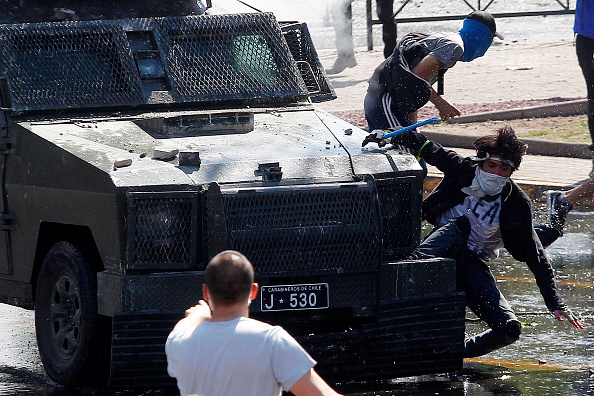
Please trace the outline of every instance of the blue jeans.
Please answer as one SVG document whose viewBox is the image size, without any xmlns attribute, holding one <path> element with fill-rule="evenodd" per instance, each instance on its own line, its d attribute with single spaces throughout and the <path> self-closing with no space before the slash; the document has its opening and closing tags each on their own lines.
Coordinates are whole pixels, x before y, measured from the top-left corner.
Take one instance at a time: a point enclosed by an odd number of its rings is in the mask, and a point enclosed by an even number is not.
<svg viewBox="0 0 594 396">
<path fill-rule="evenodd" d="M 485 262 L 474 253 L 465 247 L 470 230 L 470 225 L 465 215 L 451 220 L 428 236 L 423 243 L 412 252 L 407 259 L 418 259 L 434 257 L 448 257 L 456 260 L 457 289 L 466 293 L 466 304 L 478 317 L 489 325 L 490 329 L 465 340 L 465 346 L 464 357 L 471 357 L 480 356 L 515 342 L 519 338 L 521 331 L 521 325 L 505 298 L 497 287 L 495 278 Z"/>
<path fill-rule="evenodd" d="M 442 257 L 453 258 L 454 253 L 454 249 L 459 249 L 466 246 L 467 239 L 470 232 L 470 224 L 468 220 L 464 215 L 457 218 L 451 219 L 443 226 L 435 229 L 427 237 L 407 258 L 411 260 L 432 258 L 437 257 Z"/>
<path fill-rule="evenodd" d="M 521 325 L 505 298 L 497 287 L 495 278 L 486 263 L 473 252 L 466 248 L 467 241 L 470 230 L 470 223 L 464 215 L 450 220 L 447 224 L 433 231 L 406 259 L 422 259 L 434 257 L 444 257 L 456 259 L 457 289 L 466 293 L 466 304 L 478 317 L 489 325 L 490 329 L 466 339 L 464 354 L 465 358 L 480 356 L 513 343 L 518 340 L 521 333 Z M 547 247 L 559 237 L 562 233 L 547 225 L 536 225 L 535 230 L 543 247 Z"/>
</svg>

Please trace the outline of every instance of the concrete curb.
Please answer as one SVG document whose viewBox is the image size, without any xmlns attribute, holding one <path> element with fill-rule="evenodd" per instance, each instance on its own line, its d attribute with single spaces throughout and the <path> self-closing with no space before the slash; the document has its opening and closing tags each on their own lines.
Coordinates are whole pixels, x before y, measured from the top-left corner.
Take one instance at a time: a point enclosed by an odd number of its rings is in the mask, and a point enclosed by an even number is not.
<svg viewBox="0 0 594 396">
<path fill-rule="evenodd" d="M 545 105 L 472 114 L 455 118 L 447 122 L 450 123 L 469 123 L 474 122 L 497 121 L 528 118 L 539 118 L 559 116 L 565 116 L 586 114 L 587 110 L 587 99 Z M 579 143 L 557 142 L 534 139 L 521 139 L 528 144 L 528 154 L 561 157 L 566 157 L 588 159 L 592 158 L 592 152 L 589 148 L 588 144 Z M 473 149 L 472 142 L 479 136 L 457 135 L 435 132 L 423 132 L 428 138 L 437 142 L 445 146 Z"/>
<path fill-rule="evenodd" d="M 568 101 L 545 105 L 514 109 L 502 110 L 490 112 L 477 113 L 464 116 L 456 117 L 448 121 L 450 123 L 465 123 L 491 121 L 530 118 L 540 118 L 558 116 L 565 116 L 587 114 L 587 99 L 582 100 Z"/>
<path fill-rule="evenodd" d="M 534 139 L 522 139 L 528 146 L 528 154 L 535 155 L 540 155 L 558 157 L 565 157 L 587 159 L 591 159 L 593 154 L 588 144 L 580 143 L 557 142 L 551 141 L 546 141 Z M 479 136 L 459 135 L 437 132 L 421 131 L 427 138 L 441 144 L 446 147 L 453 147 L 473 149 L 472 142 Z"/>
</svg>

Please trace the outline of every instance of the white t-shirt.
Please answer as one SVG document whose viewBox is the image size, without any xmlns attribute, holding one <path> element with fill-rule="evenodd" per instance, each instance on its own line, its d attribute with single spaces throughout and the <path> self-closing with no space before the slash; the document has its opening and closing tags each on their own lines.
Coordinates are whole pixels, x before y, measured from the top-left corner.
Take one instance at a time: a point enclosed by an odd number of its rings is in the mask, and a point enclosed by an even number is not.
<svg viewBox="0 0 594 396">
<path fill-rule="evenodd" d="M 281 326 L 274 326 L 249 318 L 242 317 L 230 321 L 220 322 L 205 321 L 195 328 L 173 330 L 167 339 L 166 348 L 169 375 L 176 378 L 181 395 L 218 396 L 280 396 L 283 388 L 288 390 L 317 363 L 303 349 Z"/>
<path fill-rule="evenodd" d="M 449 219 L 455 218 L 463 215 L 468 218 L 471 226 L 471 231 L 469 236 L 467 245 L 468 249 L 476 253 L 482 260 L 492 260 L 498 258 L 499 250 L 503 245 L 500 229 L 500 223 L 499 218 L 501 207 L 501 196 L 492 201 L 488 201 L 483 198 L 478 199 L 468 195 L 462 203 L 444 212 L 440 218 L 440 225 L 444 225 Z"/>
</svg>

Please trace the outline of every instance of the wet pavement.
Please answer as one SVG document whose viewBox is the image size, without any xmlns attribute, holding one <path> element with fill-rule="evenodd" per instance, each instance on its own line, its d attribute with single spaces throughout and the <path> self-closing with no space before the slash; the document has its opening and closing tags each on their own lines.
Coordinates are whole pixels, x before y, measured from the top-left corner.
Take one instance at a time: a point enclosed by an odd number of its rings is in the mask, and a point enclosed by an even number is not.
<svg viewBox="0 0 594 396">
<path fill-rule="evenodd" d="M 505 253 L 492 266 L 501 288 L 524 325 L 522 336 L 517 343 L 479 358 L 466 360 L 462 371 L 446 374 L 403 378 L 379 382 L 338 384 L 337 388 L 347 396 L 381 395 L 520 395 L 549 395 L 566 396 L 594 394 L 594 239 L 592 231 L 594 224 L 594 212 L 577 212 L 570 214 L 565 235 L 548 248 L 547 252 L 556 271 L 560 293 L 564 300 L 585 324 L 585 330 L 577 330 L 565 323 L 559 323 L 548 314 L 530 272 L 525 264 L 516 262 Z M 52 384 L 44 374 L 36 346 L 33 312 L 0 304 L 0 395 L 70 396 L 75 395 L 170 395 L 176 392 L 155 391 L 129 392 L 88 389 L 67 389 Z M 484 324 L 475 321 L 469 312 L 467 330 L 470 334 L 482 331 Z M 544 205 L 537 205 L 536 220 L 545 220 Z"/>
</svg>

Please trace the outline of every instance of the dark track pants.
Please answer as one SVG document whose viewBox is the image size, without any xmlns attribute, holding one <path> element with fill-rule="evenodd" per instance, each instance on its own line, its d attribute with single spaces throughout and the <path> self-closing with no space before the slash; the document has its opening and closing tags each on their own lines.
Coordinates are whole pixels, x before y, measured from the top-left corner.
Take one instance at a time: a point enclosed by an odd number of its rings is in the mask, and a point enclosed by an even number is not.
<svg viewBox="0 0 594 396">
<path fill-rule="evenodd" d="M 386 93 L 379 97 L 375 94 L 367 92 L 364 101 L 364 107 L 365 115 L 368 126 L 369 132 L 371 132 L 376 129 L 389 129 L 396 130 L 408 126 L 412 124 L 407 115 L 397 112 L 393 112 L 392 99 L 390 95 Z M 424 160 L 420 159 L 419 163 L 423 169 L 423 177 L 425 177 L 427 173 L 427 165 Z M 397 146 L 402 150 L 417 155 L 412 150 L 402 146 Z"/>
<path fill-rule="evenodd" d="M 397 29 L 396 24 L 394 21 L 393 0 L 376 0 L 376 6 L 378 18 L 382 24 L 382 36 L 384 44 L 384 57 L 386 58 L 390 56 L 394 50 L 397 42 Z"/>
<path fill-rule="evenodd" d="M 587 85 L 588 110 L 588 124 L 592 143 L 594 143 L 594 40 L 578 34 L 576 37 L 576 50 L 578 61 Z M 594 150 L 594 145 L 590 147 Z"/>
</svg>

